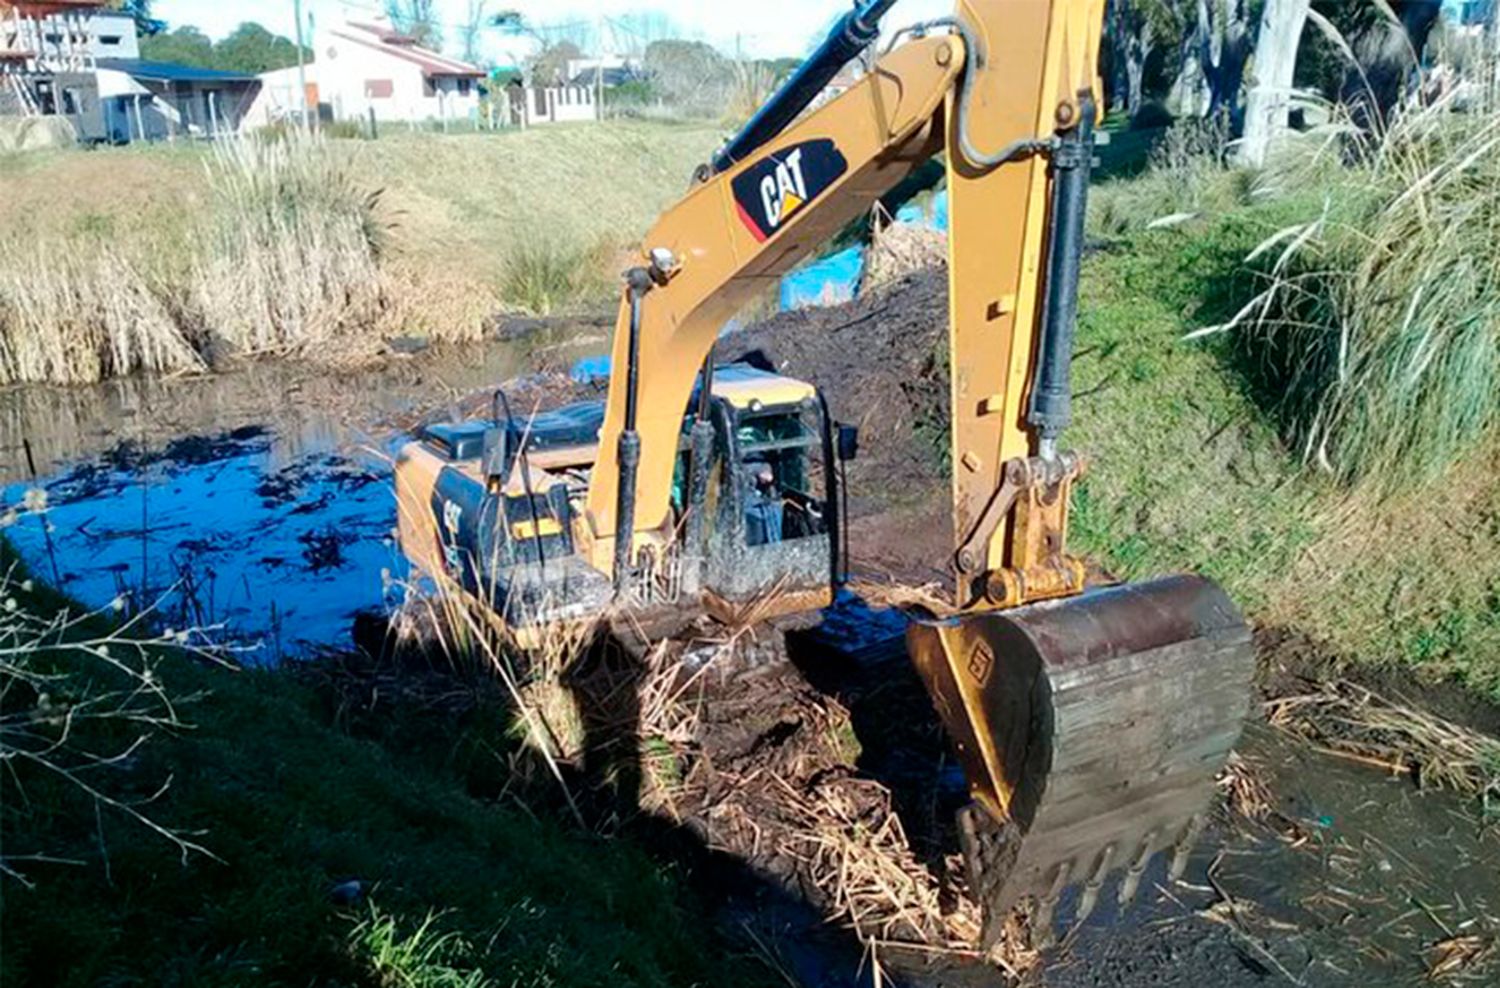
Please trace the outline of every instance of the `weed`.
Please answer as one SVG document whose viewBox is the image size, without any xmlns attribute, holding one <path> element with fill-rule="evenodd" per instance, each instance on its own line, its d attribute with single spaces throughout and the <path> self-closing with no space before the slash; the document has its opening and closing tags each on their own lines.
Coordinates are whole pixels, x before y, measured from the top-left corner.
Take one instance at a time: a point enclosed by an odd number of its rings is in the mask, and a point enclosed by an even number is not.
<svg viewBox="0 0 1500 988">
<path fill-rule="evenodd" d="M 431 912 L 409 933 L 403 935 L 396 918 L 382 911 L 371 901 L 368 916 L 355 926 L 349 936 L 351 951 L 357 960 L 367 965 L 378 984 L 392 988 L 485 988 L 493 983 L 480 970 L 472 966 L 473 948 L 455 931 L 439 932 L 434 928 L 438 917 Z"/>
<path fill-rule="evenodd" d="M 520 241 L 513 245 L 508 255 L 501 285 L 501 295 L 504 300 L 535 314 L 546 315 L 583 301 L 596 301 L 607 293 L 608 289 L 602 276 L 602 258 L 609 253 L 603 242 L 588 246 L 560 243 L 556 240 L 543 238 Z"/>
</svg>

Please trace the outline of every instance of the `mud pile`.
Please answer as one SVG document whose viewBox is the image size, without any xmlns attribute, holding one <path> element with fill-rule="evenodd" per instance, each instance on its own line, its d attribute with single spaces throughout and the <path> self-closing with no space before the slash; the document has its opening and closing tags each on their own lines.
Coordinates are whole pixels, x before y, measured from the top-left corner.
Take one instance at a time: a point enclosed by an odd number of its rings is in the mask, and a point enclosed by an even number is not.
<svg viewBox="0 0 1500 988">
<path fill-rule="evenodd" d="M 774 370 L 815 384 L 824 394 L 836 420 L 860 426 L 861 456 L 850 467 L 850 486 L 855 498 L 881 500 L 900 491 L 946 491 L 945 467 L 948 406 L 946 326 L 947 284 L 943 269 L 931 269 L 902 277 L 848 304 L 824 308 L 808 308 L 780 313 L 723 339 L 719 345 L 719 360 L 763 358 Z"/>
</svg>

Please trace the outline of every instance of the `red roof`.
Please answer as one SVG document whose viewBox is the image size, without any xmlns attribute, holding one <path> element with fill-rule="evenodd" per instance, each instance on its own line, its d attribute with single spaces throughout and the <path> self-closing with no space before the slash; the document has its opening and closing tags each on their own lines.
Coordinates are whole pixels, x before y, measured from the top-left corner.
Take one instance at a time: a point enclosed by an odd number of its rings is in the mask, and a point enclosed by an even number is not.
<svg viewBox="0 0 1500 988">
<path fill-rule="evenodd" d="M 29 17 L 43 17 L 59 13 L 97 9 L 104 6 L 103 0 L 0 0 L 0 12 L 7 12 L 13 9 L 19 10 L 22 15 Z"/>
<path fill-rule="evenodd" d="M 385 26 L 350 22 L 344 25 L 345 30 L 334 29 L 331 33 L 341 38 L 419 65 L 426 76 L 441 76 L 482 78 L 485 74 L 483 70 L 469 63 L 454 59 L 418 45 L 415 39 Z"/>
</svg>

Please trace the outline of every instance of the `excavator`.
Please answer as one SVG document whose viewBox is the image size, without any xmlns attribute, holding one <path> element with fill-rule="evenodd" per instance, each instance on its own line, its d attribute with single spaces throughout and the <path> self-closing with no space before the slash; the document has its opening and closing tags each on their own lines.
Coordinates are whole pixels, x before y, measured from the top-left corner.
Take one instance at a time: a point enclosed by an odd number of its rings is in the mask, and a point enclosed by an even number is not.
<svg viewBox="0 0 1500 988">
<path fill-rule="evenodd" d="M 659 629 L 697 619 L 762 621 L 828 607 L 842 579 L 840 545 L 847 535 L 838 465 L 858 452 L 856 431 L 831 420 L 826 400 L 811 384 L 746 363 L 715 365 L 714 348 L 725 322 L 927 162 L 942 159 L 949 199 L 948 270 L 953 545 L 951 606 L 918 614 L 906 630 L 906 646 L 964 769 L 971 801 L 957 821 L 972 894 L 985 909 L 984 946 L 994 944 L 1012 907 L 1030 904 L 1033 929 L 1051 930 L 1059 901 L 1081 923 L 1108 885 L 1124 906 L 1154 859 L 1181 873 L 1247 709 L 1254 661 L 1248 626 L 1225 592 L 1203 576 L 1183 574 L 1128 584 L 1097 585 L 1067 543 L 1070 497 L 1085 460 L 1059 442 L 1072 417 L 1070 373 L 1088 190 L 1100 113 L 1097 70 L 1105 0 L 958 0 L 953 16 L 896 30 L 874 58 L 891 0 L 860 0 L 765 104 L 694 173 L 689 190 L 653 225 L 623 280 L 606 399 L 518 417 L 500 392 L 490 419 L 430 425 L 400 451 L 396 468 L 400 544 L 417 569 L 452 580 L 496 613 L 521 641 L 617 609 Z M 856 57 L 871 60 L 860 79 L 829 99 L 825 88 Z"/>
</svg>

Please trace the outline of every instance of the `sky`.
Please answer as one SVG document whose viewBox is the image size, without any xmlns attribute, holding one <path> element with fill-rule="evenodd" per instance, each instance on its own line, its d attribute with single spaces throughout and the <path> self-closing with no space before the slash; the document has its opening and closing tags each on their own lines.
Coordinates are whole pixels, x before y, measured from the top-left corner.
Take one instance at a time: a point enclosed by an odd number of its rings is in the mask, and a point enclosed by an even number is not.
<svg viewBox="0 0 1500 988">
<path fill-rule="evenodd" d="M 607 48 L 628 45 L 635 29 L 650 20 L 655 31 L 667 23 L 672 36 L 708 41 L 731 55 L 737 49 L 746 57 L 802 56 L 832 20 L 850 8 L 850 0 L 594 0 L 488 0 L 485 10 L 518 9 L 529 22 L 538 25 L 576 24 L 587 33 L 603 20 Z M 278 34 L 294 35 L 293 0 L 153 0 L 152 12 L 171 26 L 195 25 L 214 38 L 222 37 L 243 21 L 257 21 Z M 348 13 L 353 19 L 381 10 L 384 0 L 304 0 L 304 10 L 321 23 L 334 23 Z M 885 20 L 888 25 L 895 26 L 950 13 L 953 0 L 901 0 Z M 483 53 L 501 63 L 523 56 L 530 44 L 489 28 L 484 34 Z M 466 21 L 470 0 L 436 0 L 448 49 L 456 54 L 458 26 Z"/>
</svg>

